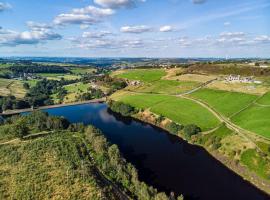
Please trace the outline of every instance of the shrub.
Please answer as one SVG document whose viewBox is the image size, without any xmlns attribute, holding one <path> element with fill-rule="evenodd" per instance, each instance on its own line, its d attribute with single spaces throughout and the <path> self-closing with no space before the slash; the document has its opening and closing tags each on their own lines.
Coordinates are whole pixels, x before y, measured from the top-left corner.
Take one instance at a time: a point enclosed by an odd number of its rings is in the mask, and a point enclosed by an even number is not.
<svg viewBox="0 0 270 200">
<path fill-rule="evenodd" d="M 187 139 L 191 138 L 191 136 L 196 135 L 201 132 L 201 128 L 196 125 L 192 124 L 185 126 L 183 130 L 184 132 L 184 134 Z"/>
<path fill-rule="evenodd" d="M 168 129 L 169 131 L 170 132 L 177 135 L 182 129 L 183 131 L 184 126 L 182 125 L 180 125 L 174 122 L 169 123 L 166 127 L 167 131 Z"/>
</svg>

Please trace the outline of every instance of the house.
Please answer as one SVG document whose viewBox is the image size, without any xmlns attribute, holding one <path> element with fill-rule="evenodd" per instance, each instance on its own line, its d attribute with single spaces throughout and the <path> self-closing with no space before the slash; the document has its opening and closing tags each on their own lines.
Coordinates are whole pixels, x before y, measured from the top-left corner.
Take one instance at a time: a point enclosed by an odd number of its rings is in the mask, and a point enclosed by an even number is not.
<svg viewBox="0 0 270 200">
<path fill-rule="evenodd" d="M 263 82 L 259 81 L 254 80 L 254 78 L 252 77 L 242 77 L 239 75 L 232 75 L 228 76 L 226 79 L 225 77 L 225 81 L 235 83 L 254 83 L 259 84 Z"/>
</svg>

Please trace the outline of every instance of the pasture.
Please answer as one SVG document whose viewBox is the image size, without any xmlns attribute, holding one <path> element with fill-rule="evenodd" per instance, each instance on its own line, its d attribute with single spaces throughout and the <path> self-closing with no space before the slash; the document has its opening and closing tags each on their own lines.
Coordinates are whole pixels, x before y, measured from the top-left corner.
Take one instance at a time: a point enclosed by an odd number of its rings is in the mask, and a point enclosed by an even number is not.
<svg viewBox="0 0 270 200">
<path fill-rule="evenodd" d="M 264 105 L 269 105 L 270 107 L 270 92 L 269 92 L 264 95 L 263 96 L 263 97 L 258 100 L 257 103 Z"/>
<path fill-rule="evenodd" d="M 148 109 L 152 112 L 166 117 L 176 122 L 184 125 L 191 124 L 195 124 L 201 127 L 205 131 L 216 127 L 219 123 L 218 119 L 211 113 L 206 109 L 197 104 L 192 101 L 172 96 L 165 95 L 147 94 L 135 94 L 126 93 L 116 96 L 112 96 L 112 99 L 124 102 L 138 108 Z"/>
<path fill-rule="evenodd" d="M 195 82 L 185 81 L 187 82 L 182 82 L 171 80 L 159 80 L 149 83 L 147 83 L 140 87 L 135 89 L 138 92 L 152 93 L 165 94 L 170 94 L 174 95 L 182 93 L 186 91 L 188 91 L 199 86 L 199 83 Z"/>
<path fill-rule="evenodd" d="M 23 87 L 23 83 L 19 81 L 15 80 L 7 79 L 0 79 L 0 95 L 3 96 L 7 96 L 12 95 L 18 98 L 23 98 L 26 93 L 26 91 Z"/>
<path fill-rule="evenodd" d="M 135 70 L 131 70 L 123 71 L 123 73 L 117 75 L 117 77 L 126 79 L 131 80 L 137 80 L 145 82 L 151 82 L 159 80 L 164 76 L 166 75 L 166 74 L 165 70 L 161 69 L 137 69 Z"/>
<path fill-rule="evenodd" d="M 201 100 L 206 103 L 220 113 L 228 117 L 239 111 L 247 106 L 255 100 L 256 100 L 257 96 L 248 94 L 233 92 L 224 91 L 218 90 L 202 89 L 190 95 L 193 97 L 197 99 Z"/>
<path fill-rule="evenodd" d="M 270 125 L 269 127 L 270 121 L 270 107 L 267 107 L 254 105 L 233 117 L 232 119 L 234 123 L 245 129 L 249 130 L 270 139 Z"/>
</svg>

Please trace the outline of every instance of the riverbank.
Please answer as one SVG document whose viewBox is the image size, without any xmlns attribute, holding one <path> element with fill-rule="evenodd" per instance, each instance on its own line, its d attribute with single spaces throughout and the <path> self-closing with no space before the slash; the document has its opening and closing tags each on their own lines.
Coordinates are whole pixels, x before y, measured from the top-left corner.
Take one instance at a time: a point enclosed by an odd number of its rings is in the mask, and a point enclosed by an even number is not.
<svg viewBox="0 0 270 200">
<path fill-rule="evenodd" d="M 43 110 L 56 108 L 63 107 L 78 105 L 80 105 L 92 103 L 104 103 L 106 100 L 106 98 L 103 98 L 99 99 L 95 99 L 87 101 L 73 102 L 74 103 L 59 104 L 46 106 L 42 106 L 37 108 L 32 109 L 32 108 L 23 109 L 13 110 L 8 110 L 0 114 L 0 116 L 5 116 L 17 114 L 28 112 L 30 112 L 38 110 Z"/>
<path fill-rule="evenodd" d="M 238 162 L 228 157 L 217 150 L 210 150 L 212 149 L 207 147 L 207 146 L 192 142 L 191 140 L 187 140 L 183 137 L 180 134 L 176 135 L 172 133 L 167 129 L 166 128 L 166 124 L 170 122 L 171 122 L 171 120 L 166 118 L 161 122 L 160 123 L 156 123 L 155 119 L 159 116 L 149 111 L 144 112 L 140 112 L 132 116 L 133 117 L 143 122 L 151 124 L 165 130 L 171 134 L 180 138 L 184 140 L 190 144 L 195 145 L 201 147 L 207 151 L 210 155 L 229 169 L 241 177 L 246 181 L 250 183 L 257 188 L 262 191 L 270 195 L 270 183 L 267 181 L 261 178 L 253 172 L 252 172 L 246 167 L 242 165 Z"/>
</svg>

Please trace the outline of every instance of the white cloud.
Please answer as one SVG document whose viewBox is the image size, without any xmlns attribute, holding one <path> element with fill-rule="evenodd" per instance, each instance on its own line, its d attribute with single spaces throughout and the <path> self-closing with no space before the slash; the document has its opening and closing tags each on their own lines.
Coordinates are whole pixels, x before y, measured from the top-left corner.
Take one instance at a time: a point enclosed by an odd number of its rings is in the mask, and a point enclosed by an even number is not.
<svg viewBox="0 0 270 200">
<path fill-rule="evenodd" d="M 173 31 L 173 27 L 172 27 L 168 25 L 160 27 L 160 32 L 169 32 Z"/>
<path fill-rule="evenodd" d="M 94 0 L 94 2 L 98 5 L 99 5 L 103 7 L 116 9 L 119 8 L 130 8 L 135 7 L 137 2 L 144 2 L 147 0 Z"/>
<path fill-rule="evenodd" d="M 245 33 L 243 32 L 224 32 L 219 35 L 222 37 L 230 38 L 237 37 L 241 37 L 245 36 Z"/>
<path fill-rule="evenodd" d="M 270 42 L 270 36 L 264 35 L 259 35 L 261 36 L 257 36 L 254 40 L 260 42 Z"/>
<path fill-rule="evenodd" d="M 133 33 L 138 34 L 148 32 L 150 32 L 154 30 L 150 27 L 143 25 L 139 25 L 141 26 L 127 26 L 121 27 L 120 31 L 124 33 Z"/>
<path fill-rule="evenodd" d="M 101 31 L 99 32 L 85 32 L 82 34 L 82 38 L 93 38 L 97 39 L 112 35 L 113 34 L 109 31 Z"/>
<path fill-rule="evenodd" d="M 6 10 L 10 9 L 13 7 L 8 3 L 6 3 L 0 2 L 0 12 L 2 12 Z"/>
<path fill-rule="evenodd" d="M 114 14 L 114 11 L 111 9 L 105 9 L 99 8 L 92 6 L 87 6 L 89 7 L 74 9 L 70 12 L 72 13 L 64 13 L 57 16 L 54 20 L 54 24 L 59 25 L 78 24 L 83 25 L 90 25 L 95 24 L 102 21 L 103 18 Z"/>
<path fill-rule="evenodd" d="M 30 31 L 19 32 L 10 30 L 0 29 L 0 46 L 15 46 L 25 44 L 36 44 L 51 40 L 58 40 L 62 39 L 62 36 L 56 33 L 49 29 L 43 27 L 43 28 L 30 26 Z"/>
</svg>

